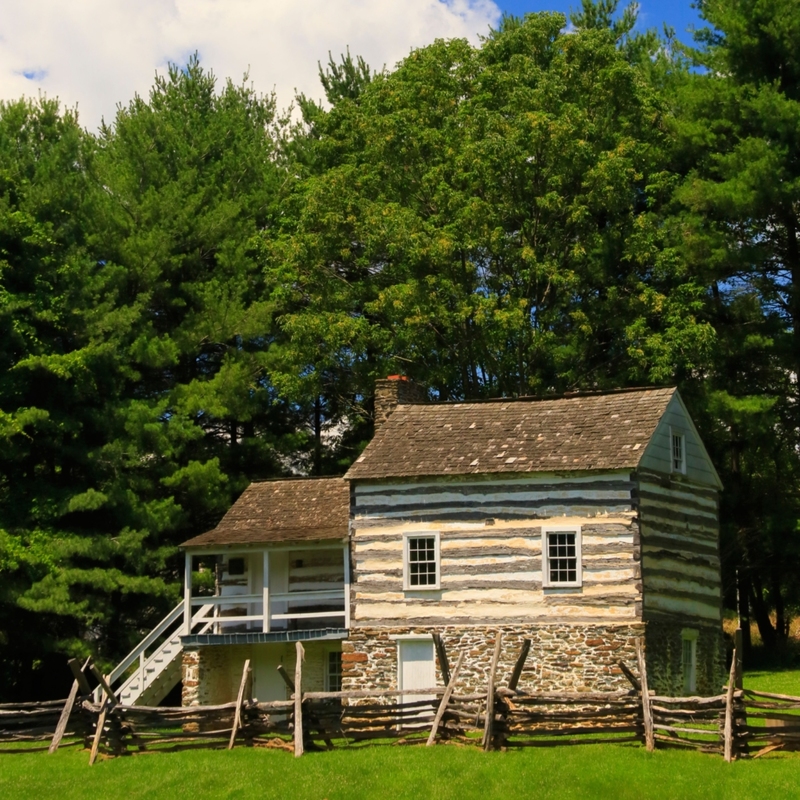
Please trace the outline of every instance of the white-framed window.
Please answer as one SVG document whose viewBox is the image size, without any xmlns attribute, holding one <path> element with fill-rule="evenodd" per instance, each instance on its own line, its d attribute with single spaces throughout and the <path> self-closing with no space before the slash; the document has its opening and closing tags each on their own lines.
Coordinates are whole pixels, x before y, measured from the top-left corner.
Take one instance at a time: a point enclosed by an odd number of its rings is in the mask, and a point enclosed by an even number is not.
<svg viewBox="0 0 800 800">
<path fill-rule="evenodd" d="M 327 651 L 325 654 L 325 690 L 331 692 L 337 692 L 342 691 L 342 655 L 341 651 Z"/>
<path fill-rule="evenodd" d="M 698 637 L 698 631 L 694 629 L 684 629 L 681 635 L 682 639 L 682 665 L 683 687 L 684 694 L 694 694 L 696 690 L 697 639 Z"/>
<path fill-rule="evenodd" d="M 565 587 L 578 587 L 582 585 L 581 544 L 581 530 L 578 525 L 568 527 L 552 527 L 544 528 L 542 534 L 542 548 L 543 586 L 552 588 Z"/>
<path fill-rule="evenodd" d="M 671 471 L 686 475 L 686 448 L 685 435 L 680 431 L 674 429 L 670 429 L 671 465 Z"/>
<path fill-rule="evenodd" d="M 438 589 L 440 585 L 440 557 L 439 532 L 422 532 L 404 534 L 404 590 L 425 590 Z"/>
</svg>

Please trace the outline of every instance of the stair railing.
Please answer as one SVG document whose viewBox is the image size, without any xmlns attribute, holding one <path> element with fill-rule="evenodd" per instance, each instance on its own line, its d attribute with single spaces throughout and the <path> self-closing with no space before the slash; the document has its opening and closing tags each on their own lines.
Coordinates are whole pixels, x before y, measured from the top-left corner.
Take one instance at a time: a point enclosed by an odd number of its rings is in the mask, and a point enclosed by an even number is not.
<svg viewBox="0 0 800 800">
<path fill-rule="evenodd" d="M 164 642 L 147 658 L 146 651 L 161 639 L 169 629 L 173 625 L 180 620 L 183 614 L 184 606 L 182 601 L 166 615 L 119 663 L 106 677 L 108 684 L 113 687 L 114 683 L 124 676 L 126 672 L 135 662 L 139 662 L 136 671 L 126 680 L 125 684 L 138 675 L 140 680 L 140 691 L 144 689 L 144 685 L 147 665 L 158 653 Z M 207 618 L 209 613 L 213 610 L 214 605 L 203 605 L 192 617 L 192 630 L 196 624 Z M 100 703 L 102 691 L 101 687 L 96 687 L 94 694 L 96 702 Z M 202 629 L 203 633 L 213 624 L 213 620 L 208 620 Z M 124 685 L 114 693 L 119 694 Z"/>
</svg>

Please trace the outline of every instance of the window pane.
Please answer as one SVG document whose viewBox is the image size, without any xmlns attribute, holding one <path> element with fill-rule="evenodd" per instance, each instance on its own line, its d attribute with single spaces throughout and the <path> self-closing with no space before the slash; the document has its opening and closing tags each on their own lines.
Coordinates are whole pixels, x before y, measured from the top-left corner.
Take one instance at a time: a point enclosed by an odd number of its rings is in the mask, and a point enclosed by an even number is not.
<svg viewBox="0 0 800 800">
<path fill-rule="evenodd" d="M 341 687 L 342 665 L 340 652 L 328 652 L 327 667 L 328 691 L 341 691 Z"/>
<path fill-rule="evenodd" d="M 433 585 L 437 584 L 436 563 L 436 537 L 414 537 L 408 539 L 408 566 L 409 586 L 422 586 Z"/>
<path fill-rule="evenodd" d="M 683 469 L 683 437 L 680 435 L 673 435 L 672 438 L 673 466 L 673 470 L 680 471 Z"/>
<path fill-rule="evenodd" d="M 577 532 L 554 532 L 547 535 L 548 574 L 550 583 L 576 583 L 578 579 L 577 564 Z"/>
</svg>

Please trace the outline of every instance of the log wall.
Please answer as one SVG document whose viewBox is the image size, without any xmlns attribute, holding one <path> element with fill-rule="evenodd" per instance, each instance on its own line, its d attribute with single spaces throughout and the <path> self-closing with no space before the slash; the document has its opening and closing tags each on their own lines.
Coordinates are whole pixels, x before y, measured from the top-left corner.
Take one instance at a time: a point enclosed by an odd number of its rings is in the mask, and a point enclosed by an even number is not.
<svg viewBox="0 0 800 800">
<path fill-rule="evenodd" d="M 541 475 L 499 480 L 447 479 L 397 484 L 356 484 L 352 548 L 354 579 L 351 598 L 355 627 L 381 625 L 501 624 L 511 622 L 566 620 L 577 623 L 634 622 L 641 614 L 640 566 L 634 556 L 639 539 L 631 493 L 634 487 L 628 473 L 574 476 Z M 542 580 L 542 530 L 549 525 L 573 525 L 582 529 L 582 587 L 545 589 Z M 403 540 L 404 534 L 439 533 L 441 553 L 440 588 L 435 590 L 403 590 Z"/>
<path fill-rule="evenodd" d="M 643 618 L 647 624 L 648 667 L 652 674 L 652 687 L 662 694 L 683 694 L 682 643 L 683 632 L 688 629 L 697 631 L 696 660 L 696 690 L 701 694 L 716 694 L 725 680 L 724 645 L 721 626 L 722 608 L 719 549 L 718 496 L 716 489 L 691 483 L 683 477 L 640 470 L 638 474 L 643 596 Z"/>
</svg>

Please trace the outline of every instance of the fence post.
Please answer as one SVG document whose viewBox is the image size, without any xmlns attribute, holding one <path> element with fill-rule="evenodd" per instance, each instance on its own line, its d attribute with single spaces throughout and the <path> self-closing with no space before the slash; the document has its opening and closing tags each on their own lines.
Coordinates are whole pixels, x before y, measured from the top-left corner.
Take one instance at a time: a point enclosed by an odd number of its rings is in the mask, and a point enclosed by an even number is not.
<svg viewBox="0 0 800 800">
<path fill-rule="evenodd" d="M 228 746 L 228 750 L 233 749 L 237 730 L 242 727 L 241 716 L 241 712 L 247 685 L 250 677 L 250 661 L 248 658 L 244 663 L 243 671 L 238 694 L 231 734 Z"/>
<path fill-rule="evenodd" d="M 438 658 L 444 685 L 446 686 L 450 683 L 451 677 L 449 663 L 444 645 L 440 634 L 433 632 L 432 637 Z"/>
<path fill-rule="evenodd" d="M 508 689 L 515 691 L 519 682 L 531 645 L 531 639 L 523 639 L 522 647 L 513 671 L 508 681 Z"/>
<path fill-rule="evenodd" d="M 83 671 L 91 661 L 88 658 L 81 669 L 78 665 L 77 659 L 70 659 L 68 663 L 74 675 L 74 681 L 69 695 L 63 710 L 50 745 L 48 751 L 48 755 L 56 752 L 66 730 L 70 716 L 74 706 L 79 690 L 85 695 L 91 694 L 91 689 L 85 676 Z"/>
<path fill-rule="evenodd" d="M 724 727 L 724 760 L 730 763 L 733 759 L 733 704 L 735 688 L 737 667 L 737 654 L 734 649 L 732 660 L 727 690 L 726 701 Z"/>
<path fill-rule="evenodd" d="M 303 740 L 302 697 L 302 662 L 304 658 L 304 648 L 299 640 L 296 644 L 296 656 L 294 706 L 294 753 L 295 757 L 302 756 L 304 751 Z"/>
<path fill-rule="evenodd" d="M 100 685 L 102 691 L 101 700 L 101 709 L 96 724 L 97 726 L 91 750 L 89 764 L 90 766 L 95 763 L 99 750 L 100 743 L 108 713 L 113 710 L 117 703 L 116 696 L 105 678 L 93 662 L 88 667 Z"/>
<path fill-rule="evenodd" d="M 465 655 L 465 651 L 462 650 L 460 654 L 450 680 L 446 688 L 435 717 L 429 737 L 427 741 L 427 746 L 431 746 L 434 744 L 437 731 L 442 718 L 453 692 Z"/>
<path fill-rule="evenodd" d="M 492 746 L 494 721 L 495 677 L 501 647 L 502 637 L 502 632 L 498 631 L 496 637 L 495 646 L 488 679 L 487 696 L 486 715 L 483 742 L 483 747 L 485 751 L 490 750 Z"/>
<path fill-rule="evenodd" d="M 655 744 L 652 712 L 648 687 L 645 656 L 643 651 L 641 638 L 637 638 L 636 642 L 637 658 L 640 676 L 642 704 L 643 718 L 646 748 L 648 752 L 652 752 L 655 748 Z"/>
<path fill-rule="evenodd" d="M 68 722 L 80 685 L 78 681 L 74 679 L 72 687 L 62 712 L 52 740 L 48 750 L 48 754 L 54 753 L 57 749 L 66 730 Z"/>
</svg>

